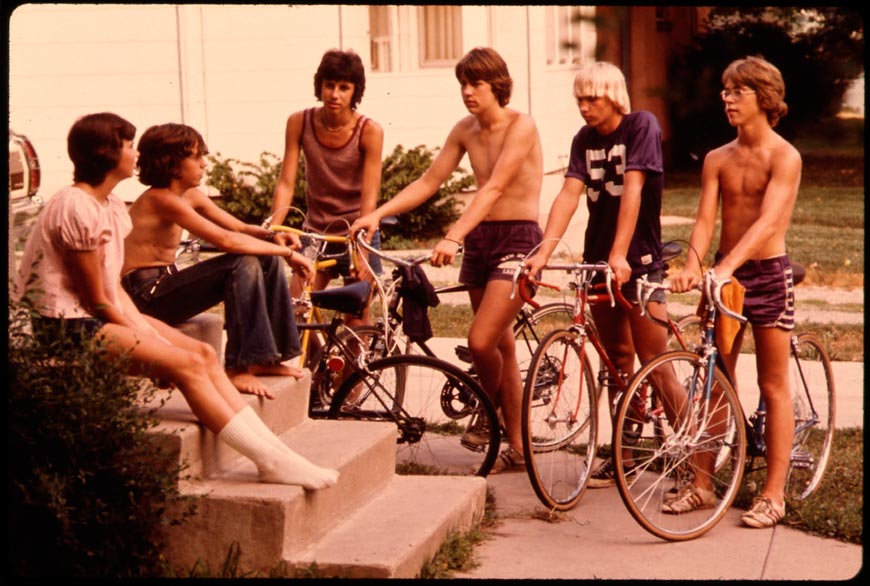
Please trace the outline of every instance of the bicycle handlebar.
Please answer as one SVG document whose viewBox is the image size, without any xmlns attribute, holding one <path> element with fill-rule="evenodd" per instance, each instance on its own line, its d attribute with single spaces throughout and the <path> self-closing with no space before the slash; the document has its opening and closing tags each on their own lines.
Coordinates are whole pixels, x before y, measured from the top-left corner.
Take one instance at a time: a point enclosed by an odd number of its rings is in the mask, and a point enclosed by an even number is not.
<svg viewBox="0 0 870 586">
<path fill-rule="evenodd" d="M 426 255 L 413 259 L 402 258 L 391 256 L 374 247 L 365 240 L 365 230 L 360 230 L 356 235 L 356 243 L 362 248 L 372 254 L 395 265 L 408 268 L 421 264 L 431 257 Z"/>
<path fill-rule="evenodd" d="M 323 234 L 305 231 L 301 229 L 282 225 L 278 225 L 274 226 L 269 226 L 268 229 L 278 232 L 287 232 L 328 243 L 337 243 L 344 244 L 350 241 L 349 235 L 341 235 Z"/>
<path fill-rule="evenodd" d="M 747 321 L 746 317 L 730 310 L 723 302 L 721 296 L 723 287 L 733 280 L 729 278 L 720 280 L 716 276 L 712 268 L 705 273 L 703 282 L 693 287 L 701 291 L 706 299 L 710 300 L 721 313 L 742 323 Z M 651 319 L 655 319 L 646 311 L 648 302 L 654 292 L 660 290 L 671 291 L 670 284 L 666 282 L 660 283 L 649 282 L 646 275 L 636 280 L 637 284 L 637 299 L 641 309 L 641 315 L 645 315 Z"/>
<path fill-rule="evenodd" d="M 716 277 L 714 270 L 711 268 L 705 273 L 703 282 L 704 292 L 708 299 L 712 299 L 719 311 L 725 315 L 734 319 L 741 323 L 745 323 L 747 318 L 730 310 L 723 302 L 721 298 L 722 290 L 724 286 L 732 281 L 730 277 L 726 279 L 720 280 Z"/>
<path fill-rule="evenodd" d="M 611 307 L 615 307 L 617 303 L 627 309 L 631 309 L 631 304 L 626 300 L 619 287 L 613 288 L 613 278 L 614 274 L 610 266 L 605 261 L 596 263 L 576 263 L 565 265 L 547 265 L 542 269 L 549 270 L 565 271 L 576 276 L 575 282 L 584 281 L 589 273 L 603 273 L 605 277 L 605 282 L 594 285 L 591 288 L 600 290 L 603 284 L 606 295 L 593 294 L 587 296 L 587 302 L 594 303 L 609 299 Z M 531 283 L 532 285 L 548 287 L 559 291 L 559 286 L 546 283 L 535 278 L 524 271 L 520 265 L 514 273 L 514 292 L 517 288 L 517 284 L 521 285 L 518 289 L 523 300 L 532 305 L 536 305 L 529 294 L 525 283 Z"/>
</svg>

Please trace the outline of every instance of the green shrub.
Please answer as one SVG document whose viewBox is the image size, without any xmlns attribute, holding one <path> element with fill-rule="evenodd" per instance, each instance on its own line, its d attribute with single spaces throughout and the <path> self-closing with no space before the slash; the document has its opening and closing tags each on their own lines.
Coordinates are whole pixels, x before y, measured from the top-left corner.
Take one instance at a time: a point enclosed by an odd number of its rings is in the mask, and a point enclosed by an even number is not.
<svg viewBox="0 0 870 586">
<path fill-rule="evenodd" d="M 242 161 L 233 158 L 223 159 L 219 153 L 207 156 L 211 164 L 207 174 L 207 185 L 215 188 L 221 194 L 217 202 L 224 210 L 243 221 L 252 224 L 259 224 L 269 216 L 274 190 L 280 176 L 282 161 L 274 154 L 262 151 L 258 164 Z M 304 160 L 300 156 L 300 164 L 294 192 L 293 205 L 305 211 L 305 197 Z M 292 214 L 288 214 L 288 218 L 292 218 Z"/>
<path fill-rule="evenodd" d="M 9 568 L 19 577 L 148 577 L 162 574 L 163 527 L 167 524 L 177 524 L 193 512 L 194 501 L 179 494 L 177 455 L 166 450 L 166 443 L 148 432 L 157 422 L 153 412 L 144 410 L 140 401 L 154 397 L 155 386 L 124 375 L 127 358 L 109 359 L 102 342 L 82 339 L 63 329 L 49 341 L 30 331 L 31 302 L 9 303 L 9 323 L 8 456 L 7 483 Z M 174 517 L 167 514 L 168 509 L 178 511 Z"/>
<path fill-rule="evenodd" d="M 460 212 L 455 194 L 474 185 L 474 179 L 461 167 L 456 169 L 440 187 L 436 194 L 412 211 L 400 215 L 398 224 L 382 229 L 384 248 L 390 248 L 390 239 L 422 240 L 443 236 L 450 225 L 458 219 Z M 386 202 L 419 177 L 429 168 L 438 149 L 431 150 L 421 145 L 407 151 L 399 144 L 390 156 L 384 159 L 379 204 Z"/>
<path fill-rule="evenodd" d="M 263 151 L 257 164 L 231 158 L 225 159 L 218 153 L 208 156 L 211 164 L 206 183 L 221 192 L 217 203 L 225 210 L 247 223 L 259 224 L 269 215 L 274 189 L 280 175 L 281 160 L 274 154 Z M 459 216 L 458 201 L 453 195 L 474 185 L 474 179 L 459 167 L 440 188 L 436 194 L 414 210 L 400 215 L 398 225 L 384 228 L 382 238 L 385 248 L 392 248 L 391 242 L 406 240 L 418 241 L 441 236 Z M 382 163 L 382 177 L 378 205 L 386 202 L 425 172 L 431 164 L 436 152 L 421 145 L 407 151 L 399 144 Z M 307 210 L 305 195 L 306 190 L 304 157 L 300 157 L 292 204 L 304 214 Z M 291 211 L 284 223 L 288 225 L 298 225 L 300 218 Z"/>
</svg>

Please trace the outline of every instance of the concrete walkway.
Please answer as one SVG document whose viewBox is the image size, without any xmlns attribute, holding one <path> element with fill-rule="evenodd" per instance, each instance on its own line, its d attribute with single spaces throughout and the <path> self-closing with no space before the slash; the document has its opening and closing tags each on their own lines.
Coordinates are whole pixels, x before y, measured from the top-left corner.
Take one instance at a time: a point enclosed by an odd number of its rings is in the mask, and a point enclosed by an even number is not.
<svg viewBox="0 0 870 586">
<path fill-rule="evenodd" d="M 666 542 L 648 533 L 630 516 L 615 487 L 604 489 L 588 489 L 572 511 L 550 515 L 535 495 L 525 472 L 488 476 L 487 482 L 494 496 L 497 524 L 487 540 L 475 548 L 475 558 L 479 565 L 469 572 L 458 574 L 458 578 L 501 579 L 763 580 L 847 580 L 855 577 L 863 565 L 863 547 L 817 536 L 783 526 L 768 530 L 756 530 L 743 527 L 738 520 L 742 510 L 732 508 L 718 525 L 700 538 L 685 542 Z M 837 428 L 863 426 L 863 363 L 835 363 L 835 377 L 837 392 Z M 752 378 L 754 370 L 753 360 L 743 360 L 739 366 L 742 378 Z M 437 342 L 446 346 L 456 341 Z"/>
<path fill-rule="evenodd" d="M 817 536 L 783 526 L 768 530 L 754 530 L 743 527 L 738 520 L 742 510 L 732 508 L 717 526 L 696 540 L 674 543 L 661 540 L 646 532 L 628 513 L 615 487 L 607 489 L 588 489 L 574 510 L 550 515 L 535 495 L 526 473 L 522 472 L 488 476 L 487 482 L 494 495 L 497 524 L 487 540 L 474 549 L 479 566 L 455 577 L 487 579 L 576 579 L 797 580 L 844 580 L 853 578 L 863 565 L 863 547 Z M 864 427 L 863 363 L 836 362 L 834 366 L 838 428 Z M 754 361 L 747 354 L 738 363 L 738 383 L 745 408 L 754 407 L 757 395 L 753 393 L 755 374 Z M 434 338 L 429 343 L 439 356 L 452 360 L 454 346 L 466 342 L 460 338 Z"/>
</svg>

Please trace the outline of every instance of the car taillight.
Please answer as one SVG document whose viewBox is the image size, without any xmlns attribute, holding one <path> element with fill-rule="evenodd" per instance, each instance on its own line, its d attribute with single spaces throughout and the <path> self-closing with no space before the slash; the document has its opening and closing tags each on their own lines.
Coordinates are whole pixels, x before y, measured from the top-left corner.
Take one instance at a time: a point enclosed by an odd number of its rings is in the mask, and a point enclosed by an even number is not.
<svg viewBox="0 0 870 586">
<path fill-rule="evenodd" d="M 32 145 L 29 141 L 25 141 L 24 146 L 29 156 L 30 178 L 31 179 L 30 192 L 31 196 L 36 194 L 40 185 L 41 179 L 41 172 L 38 160 L 38 157 Z"/>
</svg>

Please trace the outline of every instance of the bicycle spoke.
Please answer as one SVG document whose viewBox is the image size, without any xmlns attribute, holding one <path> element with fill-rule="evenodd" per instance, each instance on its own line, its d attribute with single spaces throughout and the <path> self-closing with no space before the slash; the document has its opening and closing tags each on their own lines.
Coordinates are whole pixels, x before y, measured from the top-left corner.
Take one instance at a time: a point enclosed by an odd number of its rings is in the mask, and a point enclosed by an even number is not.
<svg viewBox="0 0 870 586">
<path fill-rule="evenodd" d="M 743 470 L 746 444 L 742 410 L 736 393 L 720 371 L 716 370 L 708 392 L 706 363 L 694 353 L 677 351 L 660 355 L 644 365 L 632 379 L 617 411 L 613 447 L 619 492 L 632 516 L 649 532 L 668 540 L 692 539 L 708 531 L 722 518 L 737 494 Z M 680 494 L 691 487 L 700 488 L 705 496 L 701 507 L 686 511 L 673 504 Z M 626 430 L 631 430 L 630 438 L 626 438 Z"/>
<path fill-rule="evenodd" d="M 495 461 L 500 441 L 500 432 L 494 407 L 477 382 L 453 365 L 433 357 L 401 355 L 386 358 L 368 364 L 365 371 L 359 370 L 353 373 L 336 393 L 329 414 L 330 418 L 347 418 L 375 421 L 388 421 L 396 424 L 396 469 L 399 474 L 423 474 L 486 475 Z"/>
<path fill-rule="evenodd" d="M 800 334 L 795 338 L 789 380 L 795 417 L 795 433 L 789 475 L 786 485 L 787 497 L 797 500 L 806 499 L 817 489 L 823 478 L 832 446 L 835 420 L 835 392 L 830 361 L 821 342 L 812 334 Z"/>
<path fill-rule="evenodd" d="M 567 330 L 556 330 L 543 340 L 531 361 L 524 391 L 522 417 L 523 444 L 527 470 L 532 486 L 542 503 L 550 509 L 567 510 L 577 503 L 585 490 L 595 451 L 597 428 L 597 404 L 592 370 L 575 333 Z"/>
</svg>

